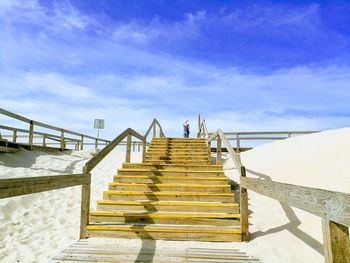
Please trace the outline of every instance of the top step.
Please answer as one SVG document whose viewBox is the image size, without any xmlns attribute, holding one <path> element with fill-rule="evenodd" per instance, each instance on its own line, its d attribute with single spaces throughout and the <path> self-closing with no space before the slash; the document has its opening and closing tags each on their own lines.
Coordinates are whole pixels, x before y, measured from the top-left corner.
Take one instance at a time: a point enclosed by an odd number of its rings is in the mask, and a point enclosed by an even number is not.
<svg viewBox="0 0 350 263">
<path fill-rule="evenodd" d="M 152 138 L 152 140 L 157 141 L 198 141 L 205 142 L 206 140 L 207 139 L 197 138 L 167 138 L 164 137 L 160 138 Z"/>
</svg>

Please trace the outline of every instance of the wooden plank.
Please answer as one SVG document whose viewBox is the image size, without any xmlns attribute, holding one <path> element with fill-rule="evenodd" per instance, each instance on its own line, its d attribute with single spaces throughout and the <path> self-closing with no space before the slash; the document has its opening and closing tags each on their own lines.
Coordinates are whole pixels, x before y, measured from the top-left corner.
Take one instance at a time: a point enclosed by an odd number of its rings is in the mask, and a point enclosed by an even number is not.
<svg viewBox="0 0 350 263">
<path fill-rule="evenodd" d="M 105 147 L 96 155 L 87 162 L 84 167 L 84 172 L 88 173 L 89 172 L 103 159 L 123 140 L 129 133 L 129 130 L 131 129 L 127 129 L 119 135 L 111 142 Z"/>
<path fill-rule="evenodd" d="M 344 226 L 328 220 L 324 219 L 322 221 L 323 232 L 324 246 L 324 255 L 326 263 L 350 263 L 350 246 L 349 231 L 348 227 Z"/>
<path fill-rule="evenodd" d="M 132 136 L 131 138 L 132 135 L 129 133 L 127 136 L 126 154 L 125 161 L 127 163 L 129 163 L 131 159 L 131 140 Z"/>
<path fill-rule="evenodd" d="M 17 178 L 5 179 L 0 179 L 0 198 L 4 198 L 35 193 L 52 190 L 68 187 L 79 185 L 90 182 L 90 177 L 84 174 L 73 174 L 69 175 L 46 176 L 36 177 Z"/>
<path fill-rule="evenodd" d="M 87 233 L 86 229 L 87 225 L 89 225 L 90 202 L 91 188 L 91 183 L 87 183 L 89 184 L 83 184 L 82 187 L 81 207 L 80 233 L 80 237 L 81 239 L 85 239 L 87 237 Z M 87 174 L 87 176 L 89 176 L 91 182 L 91 174 Z"/>
<path fill-rule="evenodd" d="M 261 194 L 272 198 L 289 205 L 306 211 L 322 218 L 350 227 L 350 194 L 313 188 L 265 180 L 241 177 L 241 187 L 243 187 Z"/>
<path fill-rule="evenodd" d="M 19 150 L 18 148 L 14 148 L 2 146 L 0 146 L 0 152 L 11 153 L 15 153 L 19 151 Z"/>
<path fill-rule="evenodd" d="M 235 165 L 239 172 L 241 171 L 241 167 L 242 165 L 240 160 L 238 156 L 235 152 L 233 148 L 228 141 L 224 134 L 221 130 L 222 129 L 218 129 L 218 131 L 217 131 L 224 144 L 232 159 Z"/>
<path fill-rule="evenodd" d="M 33 132 L 34 128 L 33 121 L 30 121 L 29 134 L 29 139 L 28 143 L 31 148 L 33 145 Z"/>
<path fill-rule="evenodd" d="M 64 135 L 64 131 L 62 128 L 61 132 L 60 141 L 60 149 L 62 152 L 65 148 L 65 140 Z"/>
<path fill-rule="evenodd" d="M 249 241 L 249 223 L 248 219 L 249 215 L 248 210 L 248 196 L 247 189 L 241 186 L 240 187 L 240 213 L 241 221 L 240 219 L 242 234 L 242 241 Z M 240 175 L 241 173 L 241 178 L 246 178 L 246 171 L 244 166 L 241 166 L 241 170 Z"/>
</svg>

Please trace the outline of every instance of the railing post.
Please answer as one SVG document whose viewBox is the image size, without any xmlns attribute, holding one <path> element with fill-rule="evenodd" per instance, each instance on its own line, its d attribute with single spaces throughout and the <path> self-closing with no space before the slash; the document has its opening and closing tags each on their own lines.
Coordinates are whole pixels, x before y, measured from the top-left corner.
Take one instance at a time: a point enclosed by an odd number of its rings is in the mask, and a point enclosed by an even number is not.
<svg viewBox="0 0 350 263">
<path fill-rule="evenodd" d="M 198 114 L 198 129 L 197 138 L 200 138 L 202 137 L 199 137 L 201 128 L 201 123 L 200 114 Z"/>
<path fill-rule="evenodd" d="M 31 150 L 33 146 L 33 141 L 34 125 L 32 120 L 30 121 L 29 134 L 29 144 Z"/>
<path fill-rule="evenodd" d="M 348 227 L 339 224 L 322 218 L 323 237 L 324 251 L 325 263 L 350 263 L 350 248 L 349 231 Z"/>
<path fill-rule="evenodd" d="M 13 130 L 13 142 L 16 142 L 17 140 L 17 130 Z"/>
<path fill-rule="evenodd" d="M 125 161 L 126 163 L 130 163 L 131 155 L 131 138 L 132 138 L 131 134 L 128 134 L 127 137 L 126 153 L 126 157 Z"/>
<path fill-rule="evenodd" d="M 242 235 L 242 241 L 248 241 L 249 239 L 249 231 L 248 212 L 248 196 L 247 189 L 242 187 L 240 187 L 240 220 Z M 246 177 L 246 170 L 244 166 L 242 166 L 241 165 L 240 170 L 241 177 Z"/>
<path fill-rule="evenodd" d="M 157 137 L 156 136 L 156 123 L 154 123 L 153 126 L 153 138 Z"/>
<path fill-rule="evenodd" d="M 220 136 L 217 136 L 217 153 L 216 164 L 221 164 L 221 140 Z"/>
<path fill-rule="evenodd" d="M 135 140 L 133 143 L 133 147 L 132 151 L 135 152 L 135 142 L 136 144 Z"/>
<path fill-rule="evenodd" d="M 91 188 L 91 173 L 88 173 L 87 176 L 89 176 L 89 180 L 90 182 L 82 185 L 82 189 L 81 206 L 81 212 L 80 231 L 80 239 L 85 239 L 87 238 L 86 227 L 89 223 L 90 202 Z"/>
<path fill-rule="evenodd" d="M 240 152 L 240 142 L 239 135 L 237 132 L 236 139 L 236 145 L 237 143 L 236 151 L 238 155 Z"/>
<path fill-rule="evenodd" d="M 208 144 L 208 152 L 209 160 L 211 160 L 211 141 L 209 141 Z"/>
<path fill-rule="evenodd" d="M 62 128 L 61 133 L 60 148 L 61 151 L 64 151 L 65 147 L 65 140 L 64 135 L 64 131 Z"/>
<path fill-rule="evenodd" d="M 99 150 L 98 149 L 98 140 L 99 139 L 95 138 L 95 151 Z"/>
<path fill-rule="evenodd" d="M 143 140 L 142 149 L 142 162 L 145 162 L 146 150 L 146 138 L 144 142 Z"/>
<path fill-rule="evenodd" d="M 43 142 L 43 147 L 46 147 L 46 135 L 43 135 L 43 141 L 42 144 Z"/>
<path fill-rule="evenodd" d="M 82 134 L 81 136 L 80 149 L 81 150 L 85 149 L 84 148 L 84 135 Z"/>
</svg>

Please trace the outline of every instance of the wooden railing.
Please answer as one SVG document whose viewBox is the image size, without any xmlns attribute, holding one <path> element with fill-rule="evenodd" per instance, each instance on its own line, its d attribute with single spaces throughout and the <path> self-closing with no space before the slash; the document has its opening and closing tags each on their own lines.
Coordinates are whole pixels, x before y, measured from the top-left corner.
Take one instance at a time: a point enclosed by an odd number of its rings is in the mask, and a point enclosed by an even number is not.
<svg viewBox="0 0 350 263">
<path fill-rule="evenodd" d="M 110 142 L 109 140 L 102 139 L 69 130 L 54 126 L 44 123 L 26 118 L 26 117 L 13 113 L 4 109 L 0 108 L 0 114 L 11 118 L 24 123 L 28 124 L 28 129 L 23 129 L 1 125 L 0 126 L 0 130 L 7 130 L 12 132 L 12 138 L 6 137 L 15 143 L 19 143 L 17 139 L 25 137 L 19 135 L 20 132 L 26 134 L 25 139 L 29 139 L 23 144 L 28 146 L 31 150 L 37 146 L 47 147 L 49 144 L 48 139 L 52 144 L 52 141 L 58 145 L 60 150 L 66 149 L 66 145 L 70 144 L 74 145 L 76 150 L 80 149 L 83 150 L 85 145 L 94 145 L 96 150 L 100 144 L 104 146 Z M 35 131 L 36 126 L 37 127 L 43 128 L 58 132 L 60 135 L 55 135 L 51 133 L 47 133 Z M 41 143 L 35 143 L 33 139 L 41 139 Z M 87 144 L 86 140 L 88 139 L 94 141 Z M 76 136 L 74 138 L 66 136 Z"/>
<path fill-rule="evenodd" d="M 119 135 L 97 154 L 86 163 L 83 169 L 83 174 L 89 174 L 106 156 L 126 138 L 127 140 L 125 162 L 130 162 L 131 156 L 131 146 L 132 136 L 138 139 L 143 143 L 142 152 L 142 161 L 146 160 L 145 159 L 146 147 L 147 139 L 151 131 L 153 131 L 153 137 L 157 137 L 157 125 L 159 129 L 159 137 L 165 137 L 161 126 L 155 118 L 146 132 L 144 136 L 141 135 L 132 129 L 130 128 L 127 129 Z M 89 223 L 90 196 L 91 189 L 90 185 L 86 185 L 86 187 L 83 187 L 82 196 L 82 209 L 80 231 L 80 238 L 82 239 L 86 238 L 86 227 Z"/>
<path fill-rule="evenodd" d="M 350 217 L 350 194 L 313 188 L 277 182 L 270 180 L 265 180 L 246 177 L 246 169 L 242 164 L 238 153 L 236 153 L 223 132 L 219 129 L 214 133 L 210 135 L 204 130 L 205 124 L 202 120 L 198 134 L 207 134 L 208 149 L 213 140 L 217 139 L 217 155 L 216 162 L 221 164 L 221 143 L 223 142 L 229 153 L 240 175 L 240 208 L 242 236 L 242 240 L 249 240 L 248 217 L 248 198 L 247 189 L 268 197 L 272 198 L 290 206 L 301 209 L 322 218 L 322 226 L 324 245 L 324 255 L 326 263 L 350 263 L 350 241 L 349 237 Z"/>
<path fill-rule="evenodd" d="M 74 186 L 78 185 L 82 185 L 81 211 L 80 234 L 80 238 L 86 238 L 86 227 L 89 222 L 90 201 L 91 189 L 91 170 L 95 168 L 108 154 L 126 138 L 127 139 L 126 148 L 126 153 L 125 162 L 130 162 L 131 156 L 131 147 L 132 143 L 131 138 L 134 137 L 140 140 L 143 146 L 143 151 L 142 158 L 144 161 L 148 136 L 151 130 L 154 138 L 157 136 L 157 126 L 159 129 L 159 137 L 165 137 L 161 126 L 155 118 L 144 136 L 141 135 L 132 129 L 128 128 L 107 145 L 97 154 L 87 162 L 83 168 L 83 174 L 78 174 L 62 175 L 18 178 L 4 179 L 0 179 L 0 199 L 29 194 L 52 190 Z"/>
</svg>

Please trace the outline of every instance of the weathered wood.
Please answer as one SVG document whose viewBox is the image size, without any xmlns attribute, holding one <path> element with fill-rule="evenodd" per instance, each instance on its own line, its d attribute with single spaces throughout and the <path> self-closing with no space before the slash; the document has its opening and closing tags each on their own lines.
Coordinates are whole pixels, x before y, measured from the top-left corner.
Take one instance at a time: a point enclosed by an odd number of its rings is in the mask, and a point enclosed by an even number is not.
<svg viewBox="0 0 350 263">
<path fill-rule="evenodd" d="M 221 139 L 219 135 L 217 138 L 217 151 L 216 164 L 221 164 Z"/>
<path fill-rule="evenodd" d="M 198 116 L 198 129 L 197 138 L 200 138 L 201 128 L 201 118 L 199 113 Z"/>
<path fill-rule="evenodd" d="M 119 135 L 111 142 L 105 147 L 96 155 L 92 158 L 86 163 L 84 168 L 84 172 L 88 173 L 89 172 L 113 150 L 129 133 L 129 130 L 131 129 L 127 129 Z"/>
<path fill-rule="evenodd" d="M 130 163 L 131 157 L 131 141 L 132 135 L 129 133 L 127 136 L 126 154 L 125 162 L 128 163 Z"/>
<path fill-rule="evenodd" d="M 30 121 L 29 132 L 29 139 L 28 143 L 31 148 L 33 145 L 33 134 L 34 128 L 33 121 Z"/>
<path fill-rule="evenodd" d="M 81 212 L 80 231 L 80 239 L 84 239 L 87 237 L 87 233 L 86 228 L 89 223 L 90 203 L 91 187 L 91 183 L 87 183 L 82 185 L 82 189 L 81 206 Z M 87 174 L 89 177 L 91 181 L 91 174 Z"/>
<path fill-rule="evenodd" d="M 241 167 L 242 165 L 240 160 L 238 156 L 235 152 L 230 144 L 224 134 L 221 130 L 222 129 L 218 129 L 217 132 L 219 136 L 222 140 L 233 161 L 235 165 L 239 172 L 241 171 Z"/>
<path fill-rule="evenodd" d="M 313 188 L 265 180 L 241 177 L 241 186 L 258 193 L 272 198 L 289 205 L 298 208 L 325 219 L 350 227 L 350 194 Z"/>
<path fill-rule="evenodd" d="M 130 130 L 130 134 L 134 137 L 135 137 L 140 140 L 143 141 L 147 140 L 146 139 L 146 138 L 137 132 L 131 129 Z"/>
<path fill-rule="evenodd" d="M 96 137 L 95 142 L 95 151 L 99 150 L 98 149 L 98 139 Z"/>
<path fill-rule="evenodd" d="M 85 149 L 84 148 L 84 135 L 82 134 L 81 136 L 80 149 L 81 150 Z"/>
<path fill-rule="evenodd" d="M 241 219 L 240 219 L 242 234 L 242 241 L 249 241 L 249 226 L 248 215 L 249 217 L 248 208 L 248 196 L 247 189 L 241 186 L 240 184 L 240 215 Z M 246 178 L 246 171 L 244 166 L 241 166 L 240 169 L 241 179 L 244 178 Z"/>
<path fill-rule="evenodd" d="M 62 151 L 64 151 L 65 147 L 65 140 L 64 135 L 64 131 L 62 128 L 61 132 L 60 145 L 61 152 Z"/>
<path fill-rule="evenodd" d="M 350 263 L 350 247 L 349 230 L 346 226 L 324 219 L 322 221 L 323 232 L 324 248 L 324 255 L 326 263 Z"/>
<path fill-rule="evenodd" d="M 13 148 L 4 146 L 0 146 L 0 152 L 11 153 L 15 153 L 19 151 L 19 149 L 17 148 Z"/>
<path fill-rule="evenodd" d="M 68 187 L 79 185 L 90 182 L 90 178 L 83 174 L 74 174 L 70 175 L 45 176 L 37 177 L 16 178 L 6 179 L 0 179 L 0 198 L 4 198 L 35 193 L 52 190 Z"/>
<path fill-rule="evenodd" d="M 146 141 L 144 141 L 142 145 L 142 162 L 145 162 L 146 152 Z"/>
<path fill-rule="evenodd" d="M 156 136 L 156 123 L 154 123 L 153 126 L 153 138 L 157 137 Z"/>
<path fill-rule="evenodd" d="M 17 140 L 17 130 L 13 130 L 13 142 L 16 142 Z"/>
</svg>

